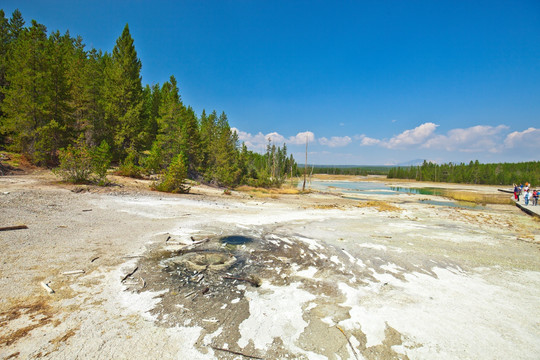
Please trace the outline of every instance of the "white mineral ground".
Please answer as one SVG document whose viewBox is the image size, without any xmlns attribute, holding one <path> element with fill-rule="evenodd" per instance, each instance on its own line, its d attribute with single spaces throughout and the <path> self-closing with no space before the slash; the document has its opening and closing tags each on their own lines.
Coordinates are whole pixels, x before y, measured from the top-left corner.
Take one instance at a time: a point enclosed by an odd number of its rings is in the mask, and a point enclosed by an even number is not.
<svg viewBox="0 0 540 360">
<path fill-rule="evenodd" d="M 104 188 L 60 184 L 49 172 L 38 172 L 28 175 L 0 177 L 0 226 L 27 225 L 28 229 L 0 232 L 0 358 L 89 359 L 240 359 L 244 357 L 225 350 L 265 359 L 538 359 L 540 347 L 540 223 L 511 205 L 491 205 L 478 209 L 431 205 L 419 199 L 447 200 L 427 195 L 370 195 L 370 200 L 382 201 L 399 209 L 355 206 L 361 202 L 330 194 L 280 195 L 262 198 L 236 192 L 226 196 L 222 190 L 196 185 L 188 196 L 150 192 L 146 181 L 114 178 L 121 185 Z M 211 240 L 200 248 L 238 256 L 240 266 L 229 272 L 205 272 L 195 281 L 176 267 L 173 257 L 183 244 L 193 243 L 191 238 Z M 236 246 L 220 244 L 219 236 L 238 235 L 252 237 L 254 242 Z M 263 281 L 259 288 L 245 281 L 222 278 L 227 274 L 255 275 Z M 496 187 L 466 187 L 476 191 L 495 194 Z M 40 283 L 48 284 L 55 292 L 50 295 Z M 63 275 L 79 269 L 85 273 Z M 120 281 L 137 267 L 136 271 L 124 281 Z"/>
</svg>

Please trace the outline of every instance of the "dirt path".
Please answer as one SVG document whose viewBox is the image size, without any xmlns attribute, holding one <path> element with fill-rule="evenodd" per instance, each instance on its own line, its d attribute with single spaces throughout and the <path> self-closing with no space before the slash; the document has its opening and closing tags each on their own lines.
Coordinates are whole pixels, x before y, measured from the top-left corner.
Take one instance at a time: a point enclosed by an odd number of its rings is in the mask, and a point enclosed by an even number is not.
<svg viewBox="0 0 540 360">
<path fill-rule="evenodd" d="M 146 181 L 115 179 L 121 186 L 106 188 L 61 185 L 47 172 L 32 175 L 0 177 L 0 226 L 26 224 L 27 230 L 0 232 L 0 358 L 23 358 L 238 359 L 242 357 L 226 350 L 262 358 L 339 359 L 484 359 L 507 358 L 534 359 L 540 351 L 540 308 L 536 305 L 540 294 L 540 224 L 512 206 L 496 205 L 478 211 L 419 203 L 420 196 L 401 195 L 368 203 L 317 194 L 259 198 L 240 193 L 225 195 L 218 188 L 194 187 L 194 194 L 181 196 L 149 192 Z M 231 244 L 222 242 L 224 236 L 243 236 Z M 48 294 L 40 284 L 47 283 L 56 293 Z M 85 270 L 82 274 L 63 275 L 74 270 Z"/>
</svg>

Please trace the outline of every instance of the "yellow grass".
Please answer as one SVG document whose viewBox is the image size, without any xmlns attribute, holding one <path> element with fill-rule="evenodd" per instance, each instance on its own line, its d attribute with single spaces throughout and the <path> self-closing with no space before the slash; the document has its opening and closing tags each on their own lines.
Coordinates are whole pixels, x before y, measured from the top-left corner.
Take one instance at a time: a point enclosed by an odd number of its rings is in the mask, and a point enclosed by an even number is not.
<svg viewBox="0 0 540 360">
<path fill-rule="evenodd" d="M 320 204 L 318 205 L 314 205 L 313 208 L 320 209 L 339 209 L 339 206 L 335 204 Z"/>
<path fill-rule="evenodd" d="M 302 193 L 297 189 L 290 186 L 285 185 L 280 188 L 265 188 L 255 187 L 244 185 L 235 189 L 235 190 L 249 194 L 256 197 L 269 198 L 267 197 L 273 198 L 277 198 L 277 195 L 294 195 Z"/>
<path fill-rule="evenodd" d="M 402 211 L 402 209 L 396 206 L 384 201 L 368 201 L 364 202 L 360 202 L 359 204 L 355 205 L 360 208 L 371 207 L 375 208 L 379 211 L 392 211 L 390 212 Z"/>
<path fill-rule="evenodd" d="M 462 201 L 470 202 L 478 204 L 513 204 L 510 194 L 500 193 L 502 194 L 485 194 L 468 191 L 451 190 L 447 190 L 444 192 L 444 196 L 455 200 Z"/>
</svg>

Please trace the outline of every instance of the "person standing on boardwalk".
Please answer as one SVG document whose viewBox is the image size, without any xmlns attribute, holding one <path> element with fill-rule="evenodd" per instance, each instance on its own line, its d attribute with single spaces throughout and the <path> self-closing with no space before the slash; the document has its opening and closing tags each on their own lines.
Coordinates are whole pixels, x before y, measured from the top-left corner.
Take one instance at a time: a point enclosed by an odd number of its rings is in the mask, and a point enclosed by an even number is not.
<svg viewBox="0 0 540 360">
<path fill-rule="evenodd" d="M 532 201 L 534 206 L 537 206 L 538 198 L 539 197 L 538 190 L 534 190 L 533 193 L 533 201 Z"/>
<path fill-rule="evenodd" d="M 530 194 L 528 190 L 525 190 L 524 198 L 525 204 L 526 205 L 528 205 L 529 201 Z"/>
<path fill-rule="evenodd" d="M 518 201 L 519 201 L 518 196 L 519 192 L 519 188 L 518 188 L 517 184 L 514 184 L 514 199 Z"/>
</svg>

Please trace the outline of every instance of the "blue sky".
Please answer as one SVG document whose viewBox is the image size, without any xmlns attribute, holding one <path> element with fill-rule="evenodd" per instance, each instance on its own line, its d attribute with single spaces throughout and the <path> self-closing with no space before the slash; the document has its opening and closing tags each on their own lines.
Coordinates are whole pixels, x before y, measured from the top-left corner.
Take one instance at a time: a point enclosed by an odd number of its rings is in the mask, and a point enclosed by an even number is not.
<svg viewBox="0 0 540 360">
<path fill-rule="evenodd" d="M 1 5 L 8 18 L 16 7 L 20 9 L 28 25 L 33 18 L 50 30 L 70 31 L 71 35 L 81 35 L 87 47 L 111 51 L 124 26 L 128 22 L 142 65 L 143 84 L 162 83 L 174 74 L 178 81 L 183 101 L 200 114 L 202 109 L 224 111 L 242 139 L 253 150 L 263 149 L 269 136 L 277 143 L 287 142 L 288 149 L 302 163 L 306 136 L 309 140 L 309 162 L 319 164 L 397 164 L 416 159 L 426 159 L 441 162 L 511 162 L 540 160 L 540 1 L 186 1 L 54 1 L 4 0 Z"/>
</svg>

